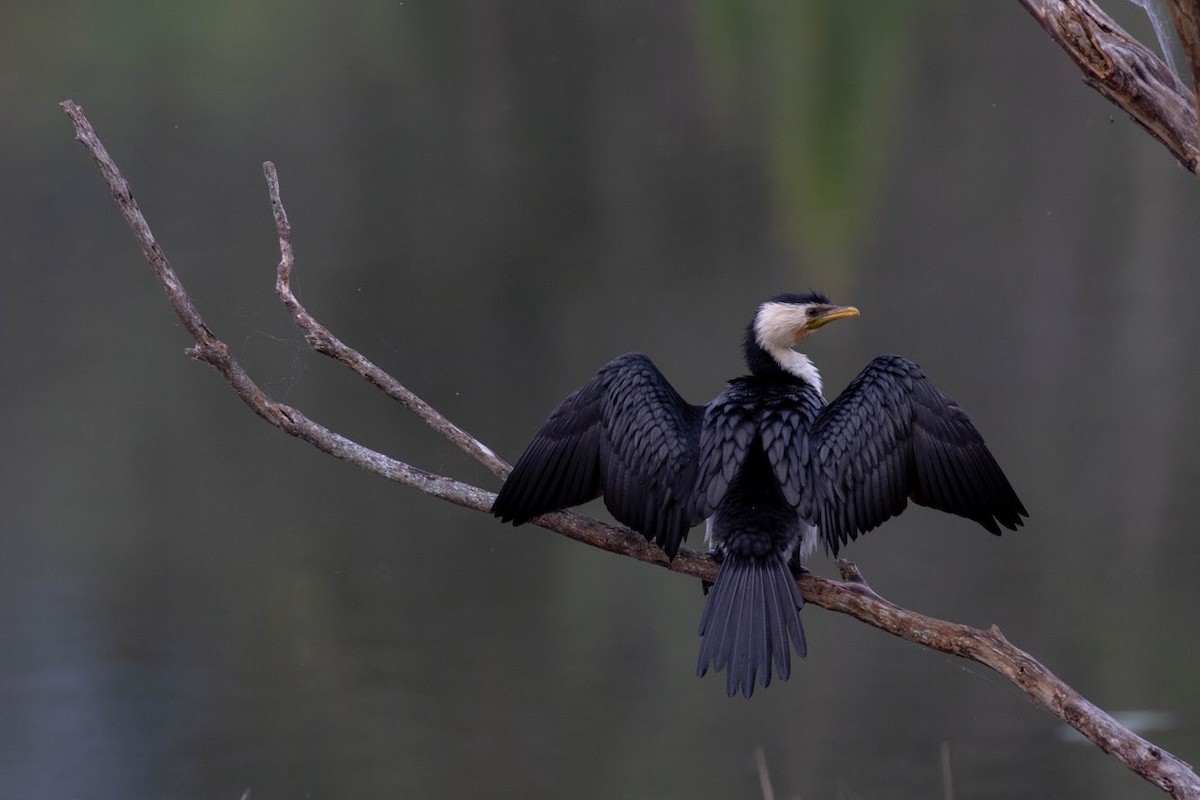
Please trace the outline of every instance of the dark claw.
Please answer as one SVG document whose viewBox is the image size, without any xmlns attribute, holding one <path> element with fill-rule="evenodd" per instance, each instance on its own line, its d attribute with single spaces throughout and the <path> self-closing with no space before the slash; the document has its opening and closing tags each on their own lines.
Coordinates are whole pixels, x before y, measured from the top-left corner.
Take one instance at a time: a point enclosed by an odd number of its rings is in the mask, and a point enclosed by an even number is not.
<svg viewBox="0 0 1200 800">
<path fill-rule="evenodd" d="M 793 553 L 789 562 L 789 566 L 794 574 L 798 577 L 812 573 L 801 563 L 798 551 Z"/>
</svg>

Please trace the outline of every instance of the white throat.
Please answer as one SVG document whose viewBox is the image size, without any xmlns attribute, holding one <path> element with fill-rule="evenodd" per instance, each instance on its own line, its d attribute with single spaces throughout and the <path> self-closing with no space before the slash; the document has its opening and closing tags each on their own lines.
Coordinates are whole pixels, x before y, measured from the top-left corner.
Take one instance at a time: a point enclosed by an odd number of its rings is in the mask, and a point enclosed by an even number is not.
<svg viewBox="0 0 1200 800">
<path fill-rule="evenodd" d="M 788 348 L 767 348 L 769 352 L 785 371 L 807 382 L 815 388 L 818 394 L 824 395 L 822 381 L 819 371 L 807 355 Z"/>
</svg>

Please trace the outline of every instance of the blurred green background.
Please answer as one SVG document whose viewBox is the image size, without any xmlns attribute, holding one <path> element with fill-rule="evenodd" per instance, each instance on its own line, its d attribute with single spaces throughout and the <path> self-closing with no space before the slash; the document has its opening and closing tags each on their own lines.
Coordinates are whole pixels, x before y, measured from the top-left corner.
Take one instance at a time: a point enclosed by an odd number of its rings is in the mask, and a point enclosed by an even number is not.
<svg viewBox="0 0 1200 800">
<path fill-rule="evenodd" d="M 740 371 L 740 333 L 758 301 L 778 291 L 822 288 L 864 314 L 810 340 L 832 394 L 880 351 L 909 355 L 972 414 L 1032 513 L 1027 529 L 996 539 L 961 520 L 916 508 L 848 549 L 878 591 L 910 609 L 1003 631 L 1101 707 L 1135 716 L 1147 737 L 1190 762 L 1200 761 L 1200 592 L 1196 591 L 1200 297 L 1200 185 L 1138 127 L 1094 93 L 1018 3 L 868 2 L 306 2 L 12 4 L 0 29 L 0 359 L 5 380 L 0 396 L 0 797 L 328 798 L 363 797 L 758 797 L 754 750 L 762 746 L 780 798 L 941 797 L 944 743 L 957 797 L 1133 798 L 1161 796 L 983 667 L 929 652 L 813 606 L 805 611 L 811 657 L 749 702 L 725 698 L 722 678 L 693 676 L 701 593 L 695 582 L 529 528 L 513 529 L 355 470 L 254 418 L 213 371 L 184 357 L 187 341 L 57 103 L 69 96 L 84 105 L 208 321 L 270 393 L 366 445 L 494 489 L 495 479 L 346 370 L 308 351 L 271 292 L 278 252 L 260 162 L 276 161 L 295 231 L 298 294 L 331 329 L 511 460 L 560 398 L 616 353 L 647 351 L 685 395 L 699 402 Z M 1110 0 L 1111 11 L 1146 41 L 1152 35 L 1133 5 Z"/>
</svg>

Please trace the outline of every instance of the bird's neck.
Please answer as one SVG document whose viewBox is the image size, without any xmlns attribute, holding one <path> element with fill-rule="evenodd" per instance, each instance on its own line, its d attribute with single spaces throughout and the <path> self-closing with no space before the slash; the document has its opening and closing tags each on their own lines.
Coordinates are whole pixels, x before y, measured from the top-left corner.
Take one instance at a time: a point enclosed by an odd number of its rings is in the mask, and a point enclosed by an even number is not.
<svg viewBox="0 0 1200 800">
<path fill-rule="evenodd" d="M 819 371 L 806 354 L 787 348 L 770 351 L 770 354 L 783 371 L 811 385 L 819 394 L 823 394 L 822 380 Z"/>
<path fill-rule="evenodd" d="M 780 381 L 798 380 L 812 386 L 818 394 L 822 394 L 822 381 L 819 371 L 806 355 L 783 346 L 773 347 L 764 347 L 753 339 L 748 339 L 745 351 L 747 366 L 755 377 Z"/>
<path fill-rule="evenodd" d="M 764 333 L 760 335 L 759 326 L 753 321 L 747 327 L 744 342 L 744 356 L 751 373 L 757 377 L 780 380 L 795 379 L 809 384 L 817 391 L 818 395 L 822 394 L 822 383 L 819 371 L 807 356 L 792 349 L 789 343 Z"/>
</svg>

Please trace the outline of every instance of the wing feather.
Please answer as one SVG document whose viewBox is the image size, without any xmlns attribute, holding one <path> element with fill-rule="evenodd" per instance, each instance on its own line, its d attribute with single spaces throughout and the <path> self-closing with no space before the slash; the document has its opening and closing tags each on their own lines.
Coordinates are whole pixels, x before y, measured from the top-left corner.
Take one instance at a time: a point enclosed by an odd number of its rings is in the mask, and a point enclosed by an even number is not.
<svg viewBox="0 0 1200 800">
<path fill-rule="evenodd" d="M 990 532 L 998 534 L 1001 526 L 1016 529 L 1028 514 L 977 430 L 959 406 L 935 387 L 914 363 L 898 356 L 882 356 L 872 361 L 839 397 L 819 412 L 813 427 L 811 448 L 817 457 L 811 467 L 815 518 L 828 548 L 836 554 L 840 546 L 904 510 L 909 500 L 976 521 Z"/>
<path fill-rule="evenodd" d="M 686 403 L 645 355 L 628 353 L 609 362 L 586 384 L 573 392 L 554 410 L 520 457 L 493 504 L 494 515 L 518 525 L 545 512 L 577 505 L 603 495 L 612 516 L 656 542 L 673 558 L 693 521 L 690 513 L 703 408 Z"/>
</svg>

